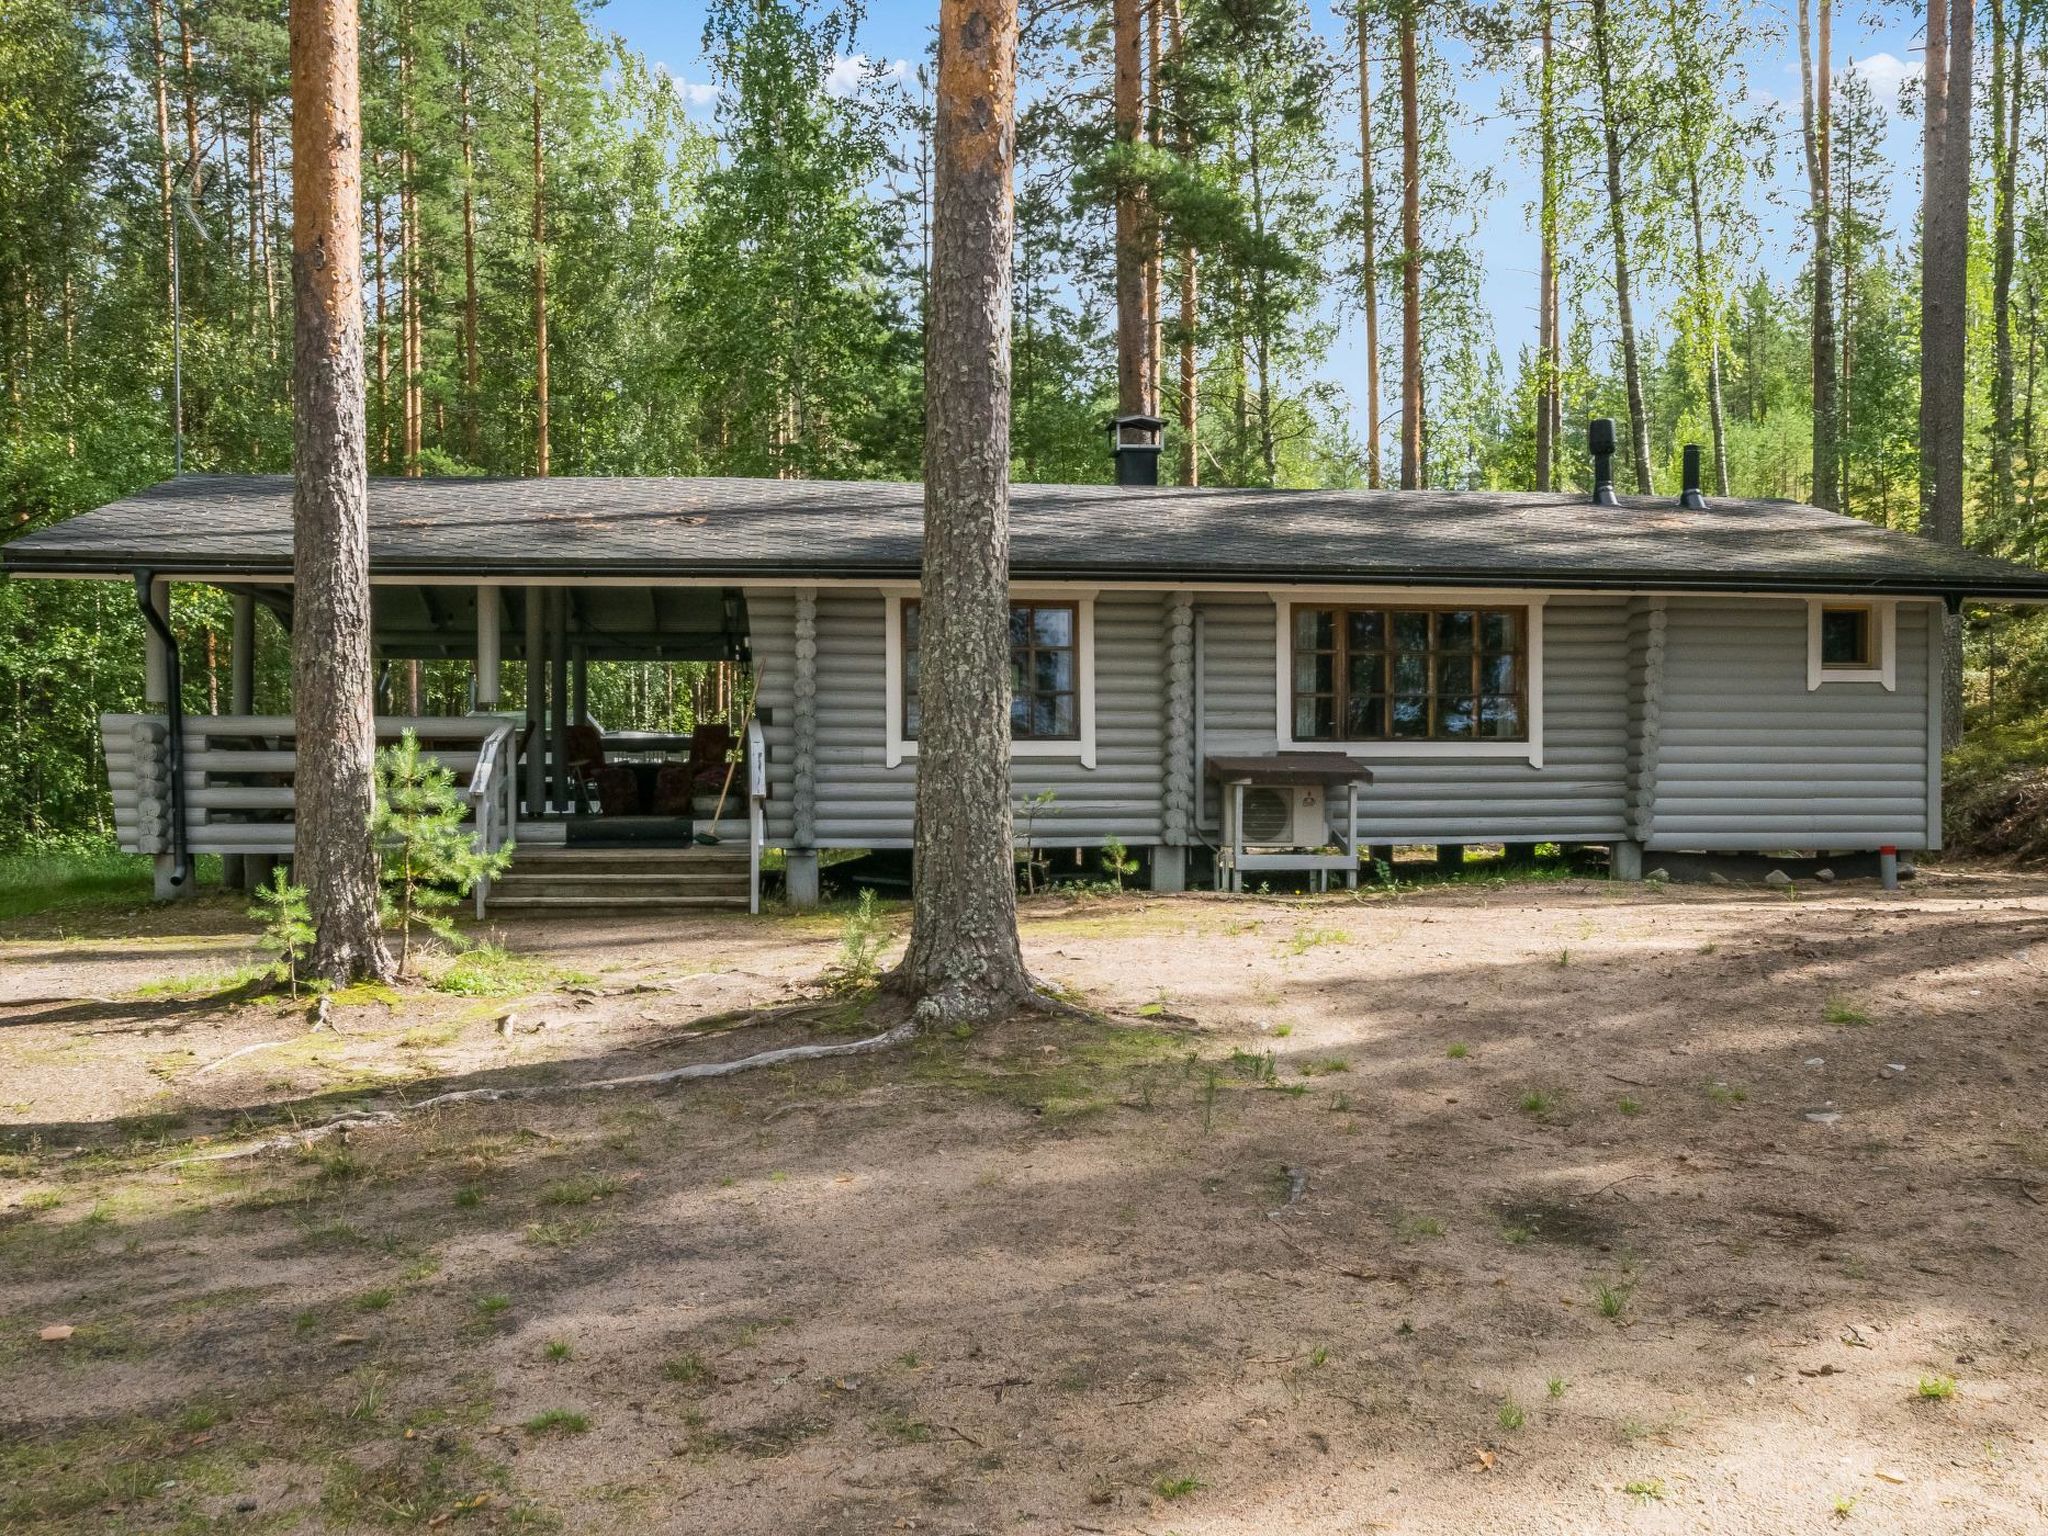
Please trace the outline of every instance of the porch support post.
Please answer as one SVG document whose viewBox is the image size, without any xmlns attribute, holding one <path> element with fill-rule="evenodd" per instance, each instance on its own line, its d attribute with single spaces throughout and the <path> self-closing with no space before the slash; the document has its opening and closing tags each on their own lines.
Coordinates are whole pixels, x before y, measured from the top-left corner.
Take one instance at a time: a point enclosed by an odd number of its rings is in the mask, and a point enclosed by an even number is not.
<svg viewBox="0 0 2048 1536">
<path fill-rule="evenodd" d="M 169 716 L 171 660 L 168 646 L 152 626 L 144 623 L 145 646 L 144 707 L 145 713 Z M 195 882 L 188 877 L 182 885 L 172 882 L 177 862 L 175 854 L 167 847 L 153 856 L 153 896 L 160 903 L 190 895 Z M 168 619 L 170 611 L 170 583 L 160 579 L 149 583 L 149 602 L 154 609 Z"/>
<path fill-rule="evenodd" d="M 246 593 L 234 593 L 231 598 L 230 677 L 230 713 L 240 715 L 253 714 L 254 658 L 254 597 Z M 225 854 L 222 860 L 222 884 L 224 891 L 239 888 L 253 891 L 265 877 L 252 868 L 263 861 L 256 855 Z"/>
<path fill-rule="evenodd" d="M 544 621 L 545 588 L 535 585 L 523 588 L 525 641 L 524 648 L 527 731 L 525 750 L 526 814 L 537 821 L 545 812 L 545 666 Z"/>
<path fill-rule="evenodd" d="M 568 767 L 568 727 L 567 594 L 565 589 L 555 588 L 550 591 L 551 655 L 549 686 L 549 714 L 552 767 L 552 801 L 567 810 L 573 809 Z"/>
<path fill-rule="evenodd" d="M 802 909 L 816 906 L 820 899 L 820 863 L 816 845 L 817 624 L 817 590 L 799 589 L 795 601 L 792 733 L 792 835 L 787 857 L 785 892 L 790 906 Z"/>
<path fill-rule="evenodd" d="M 494 712 L 499 706 L 501 683 L 501 614 L 499 590 L 495 584 L 485 583 L 478 586 L 476 594 L 476 707 L 479 712 Z"/>
<path fill-rule="evenodd" d="M 1186 888 L 1187 849 L 1195 816 L 1196 766 L 1194 762 L 1195 712 L 1195 659 L 1193 599 L 1191 591 L 1172 592 L 1166 603 L 1164 634 L 1166 658 L 1165 737 L 1165 773 L 1162 804 L 1162 843 L 1151 851 L 1150 884 L 1154 891 L 1175 892 Z"/>
<path fill-rule="evenodd" d="M 580 642 L 575 649 L 572 671 L 572 724 L 583 724 L 589 721 L 588 684 L 588 659 Z"/>
</svg>

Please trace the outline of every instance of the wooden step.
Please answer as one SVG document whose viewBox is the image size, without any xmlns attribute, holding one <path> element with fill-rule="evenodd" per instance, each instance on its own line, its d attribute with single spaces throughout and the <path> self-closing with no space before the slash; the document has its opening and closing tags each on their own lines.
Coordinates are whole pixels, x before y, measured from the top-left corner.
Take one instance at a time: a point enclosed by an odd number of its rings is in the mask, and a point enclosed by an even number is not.
<svg viewBox="0 0 2048 1536">
<path fill-rule="evenodd" d="M 572 896 L 539 895 L 489 896 L 486 914 L 511 914 L 530 911 L 594 917 L 622 914 L 693 910 L 745 911 L 748 894 L 742 889 L 737 895 L 631 896 L 595 900 Z"/>
<path fill-rule="evenodd" d="M 582 869 L 628 871 L 668 867 L 683 868 L 736 866 L 744 869 L 750 861 L 746 845 L 697 846 L 665 848 L 571 846 L 537 848 L 515 847 L 512 868 L 549 870 Z"/>
<path fill-rule="evenodd" d="M 545 877 L 506 875 L 494 883 L 489 900 L 494 904 L 502 900 L 527 896 L 580 899 L 595 904 L 641 897 L 720 897 L 745 902 L 750 887 L 744 872 L 737 875 L 713 874 L 642 876 L 571 876 Z"/>
</svg>

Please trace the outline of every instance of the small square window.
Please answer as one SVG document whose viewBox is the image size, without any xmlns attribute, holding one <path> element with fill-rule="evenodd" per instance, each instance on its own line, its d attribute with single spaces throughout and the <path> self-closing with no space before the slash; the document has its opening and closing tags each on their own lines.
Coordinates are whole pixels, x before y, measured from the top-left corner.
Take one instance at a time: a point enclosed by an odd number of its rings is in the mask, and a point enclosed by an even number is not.
<svg viewBox="0 0 2048 1536">
<path fill-rule="evenodd" d="M 1867 668 L 1874 665 L 1872 609 L 1860 607 L 1823 607 L 1820 622 L 1821 665 L 1830 668 Z"/>
</svg>

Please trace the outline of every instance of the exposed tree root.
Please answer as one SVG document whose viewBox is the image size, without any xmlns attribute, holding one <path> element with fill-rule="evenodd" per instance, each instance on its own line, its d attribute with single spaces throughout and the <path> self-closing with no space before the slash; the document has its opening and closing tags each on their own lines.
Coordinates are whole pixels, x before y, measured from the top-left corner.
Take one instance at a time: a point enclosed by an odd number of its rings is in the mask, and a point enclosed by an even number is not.
<svg viewBox="0 0 2048 1536">
<path fill-rule="evenodd" d="M 301 1148 L 352 1130 L 391 1126 L 420 1113 L 461 1104 L 513 1102 L 634 1088 L 658 1087 L 681 1081 L 716 1078 L 788 1063 L 853 1056 L 886 1050 L 916 1037 L 922 1022 L 915 1015 L 879 1034 L 856 1041 L 783 1047 L 728 1061 L 695 1064 L 661 1071 L 600 1080 L 518 1087 L 457 1090 L 393 1108 L 341 1116 L 306 1129 L 264 1139 L 232 1149 L 172 1159 L 169 1166 L 240 1159 L 272 1151 Z"/>
</svg>

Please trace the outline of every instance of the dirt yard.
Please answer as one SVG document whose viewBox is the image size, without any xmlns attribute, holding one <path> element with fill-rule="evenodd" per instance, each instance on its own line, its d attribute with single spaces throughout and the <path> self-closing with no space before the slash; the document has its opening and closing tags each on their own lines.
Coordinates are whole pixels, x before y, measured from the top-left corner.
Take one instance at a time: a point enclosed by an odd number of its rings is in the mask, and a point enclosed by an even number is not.
<svg viewBox="0 0 2048 1536">
<path fill-rule="evenodd" d="M 309 1033 L 304 1009 L 221 996 L 248 961 L 248 925 L 228 909 L 14 927 L 0 961 L 0 1525 L 15 1531 L 1114 1532 L 2037 1532 L 2048 1526 L 2048 881 L 1951 872 L 1888 896 L 1867 885 L 1798 892 L 1551 882 L 1297 901 L 1133 897 L 1031 905 L 1024 935 L 1033 970 L 1105 1015 L 1102 1025 L 1031 1022 L 874 1056 L 656 1089 L 450 1108 L 293 1152 L 193 1163 L 267 1128 L 467 1087 L 611 1077 L 872 1028 L 848 1005 L 805 1027 L 745 1011 L 816 995 L 842 916 L 507 930 L 522 965 L 474 965 L 435 991 L 343 997 L 330 1030 Z"/>
</svg>

